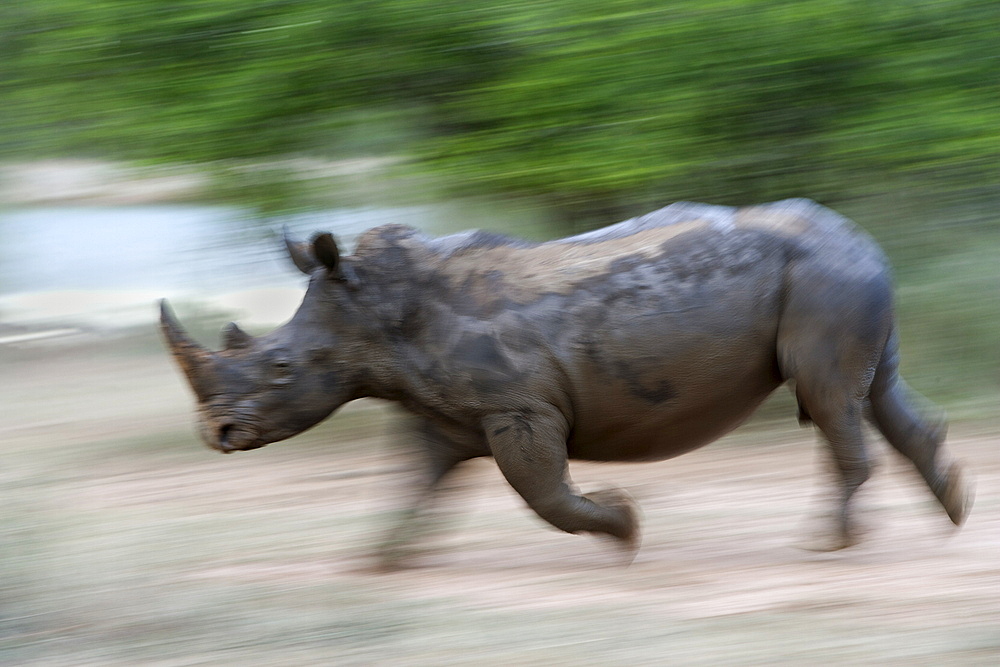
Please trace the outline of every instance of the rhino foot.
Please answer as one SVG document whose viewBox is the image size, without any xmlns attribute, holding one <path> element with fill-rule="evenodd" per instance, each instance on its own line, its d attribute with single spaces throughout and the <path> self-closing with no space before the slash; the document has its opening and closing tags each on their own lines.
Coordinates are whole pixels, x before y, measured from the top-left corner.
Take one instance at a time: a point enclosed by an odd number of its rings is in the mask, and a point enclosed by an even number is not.
<svg viewBox="0 0 1000 667">
<path fill-rule="evenodd" d="M 399 517 L 394 521 L 394 525 L 376 549 L 374 556 L 377 563 L 376 568 L 380 571 L 389 572 L 416 567 L 411 563 L 414 559 L 427 551 L 427 547 L 421 546 L 422 541 L 438 533 L 444 532 L 447 525 L 443 513 L 424 507 L 414 507 L 400 513 Z"/>
<path fill-rule="evenodd" d="M 826 533 L 819 533 L 811 536 L 795 544 L 799 548 L 807 551 L 820 552 L 831 552 L 836 551 L 856 545 L 860 540 L 856 534 L 843 534 L 836 532 L 832 533 L 828 532 Z"/>
<path fill-rule="evenodd" d="M 641 510 L 638 504 L 629 493 L 619 488 L 602 489 L 584 496 L 602 507 L 618 510 L 624 518 L 622 535 L 608 536 L 614 539 L 616 544 L 624 555 L 623 565 L 628 567 L 635 558 L 641 545 L 641 532 L 640 528 Z"/>
<path fill-rule="evenodd" d="M 385 543 L 378 548 L 374 556 L 374 563 L 372 566 L 372 570 L 378 573 L 387 573 L 399 571 L 412 568 L 412 559 L 415 554 L 415 550 L 411 548 L 406 548 L 402 545 Z"/>
<path fill-rule="evenodd" d="M 944 492 L 940 497 L 940 501 L 952 522 L 957 526 L 961 526 L 966 519 L 974 501 L 975 493 L 974 484 L 967 477 L 962 466 L 955 462 L 950 465 L 946 476 L 947 484 Z"/>
<path fill-rule="evenodd" d="M 814 524 L 811 528 L 807 527 L 805 536 L 793 544 L 798 548 L 807 551 L 818 552 L 832 552 L 851 547 L 862 541 L 864 532 L 851 522 L 851 527 L 845 528 L 843 520 L 837 513 L 830 513 L 818 517 L 809 522 Z"/>
</svg>

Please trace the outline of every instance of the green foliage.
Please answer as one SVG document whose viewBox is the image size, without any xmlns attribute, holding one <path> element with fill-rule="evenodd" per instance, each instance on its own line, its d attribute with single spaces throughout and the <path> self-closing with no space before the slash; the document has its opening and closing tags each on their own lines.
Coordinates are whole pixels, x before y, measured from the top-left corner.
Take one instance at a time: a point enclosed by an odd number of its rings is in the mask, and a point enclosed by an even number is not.
<svg viewBox="0 0 1000 667">
<path fill-rule="evenodd" d="M 472 45 L 465 49 L 468 31 L 441 19 L 441 12 L 427 13 L 427 3 L 391 1 L 376 3 L 353 1 L 329 3 L 276 0 L 248 5 L 221 0 L 182 0 L 167 2 L 91 2 L 87 0 L 59 0 L 20 7 L 4 7 L 9 76 L 2 92 L 9 101 L 7 123 L 27 131 L 28 136 L 6 138 L 8 150 L 82 150 L 117 157 L 154 157 L 167 160 L 206 160 L 334 151 L 337 132 L 350 125 L 358 109 L 375 110 L 386 104 L 417 104 L 441 90 L 464 87 L 493 62 Z"/>
<path fill-rule="evenodd" d="M 833 199 L 896 176 L 998 185 L 1000 77 L 996 62 L 1000 6 L 990 0 L 943 0 L 935 2 L 836 0 L 763 1 L 757 0 L 557 0 L 486 5 L 455 0 L 271 0 L 246 4 L 222 0 L 50 0 L 36 3 L 5 3 L 0 12 L 3 52 L 0 61 L 0 148 L 13 156 L 83 154 L 101 157 L 199 162 L 302 154 L 336 156 L 379 153 L 415 156 L 420 170 L 437 174 L 459 193 L 508 193 L 538 198 L 571 215 L 591 214 L 601 217 L 684 197 L 734 202 L 803 194 Z"/>
<path fill-rule="evenodd" d="M 881 12 L 857 1 L 745 2 L 562 2 L 562 11 L 506 26 L 523 54 L 504 77 L 464 90 L 446 107 L 451 125 L 465 131 L 429 141 L 429 154 L 448 175 L 479 188 L 488 186 L 549 195 L 562 205 L 585 209 L 595 203 L 649 206 L 645 200 L 691 196 L 736 201 L 765 199 L 796 193 L 830 196 L 872 176 L 953 169 L 964 174 L 993 171 L 1000 155 L 1000 86 L 996 69 L 988 66 L 997 49 L 988 36 L 999 28 L 998 10 L 984 3 L 946 2 L 915 6 L 911 3 L 880 3 Z"/>
</svg>

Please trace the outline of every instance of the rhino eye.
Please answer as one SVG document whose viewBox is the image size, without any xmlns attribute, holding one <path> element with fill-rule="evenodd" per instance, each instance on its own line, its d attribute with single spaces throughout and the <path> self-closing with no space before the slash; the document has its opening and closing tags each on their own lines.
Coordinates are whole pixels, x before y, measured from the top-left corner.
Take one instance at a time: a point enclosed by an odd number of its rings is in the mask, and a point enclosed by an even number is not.
<svg viewBox="0 0 1000 667">
<path fill-rule="evenodd" d="M 271 383 L 277 385 L 283 385 L 291 382 L 292 368 L 291 362 L 285 359 L 276 359 L 271 362 L 270 369 Z"/>
</svg>

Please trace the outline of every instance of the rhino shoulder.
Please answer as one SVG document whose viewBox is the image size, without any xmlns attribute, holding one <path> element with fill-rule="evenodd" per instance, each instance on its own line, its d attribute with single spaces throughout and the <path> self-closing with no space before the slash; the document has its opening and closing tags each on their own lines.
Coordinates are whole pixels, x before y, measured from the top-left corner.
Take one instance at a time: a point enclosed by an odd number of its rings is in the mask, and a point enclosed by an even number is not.
<svg viewBox="0 0 1000 667">
<path fill-rule="evenodd" d="M 362 234 L 357 241 L 354 254 L 359 257 L 367 258 L 387 249 L 409 247 L 425 244 L 426 240 L 422 232 L 413 227 L 400 224 L 385 224 L 370 229 Z"/>
</svg>

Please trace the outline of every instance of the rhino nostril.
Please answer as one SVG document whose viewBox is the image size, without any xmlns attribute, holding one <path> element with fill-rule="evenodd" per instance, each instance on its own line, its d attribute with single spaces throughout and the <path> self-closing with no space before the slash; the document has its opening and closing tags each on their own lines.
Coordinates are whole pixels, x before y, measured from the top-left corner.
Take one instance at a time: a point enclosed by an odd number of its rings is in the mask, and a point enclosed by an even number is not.
<svg viewBox="0 0 1000 667">
<path fill-rule="evenodd" d="M 233 450 L 229 445 L 228 439 L 233 426 L 232 424 L 224 424 L 219 429 L 218 441 L 219 449 L 227 453 Z"/>
</svg>

